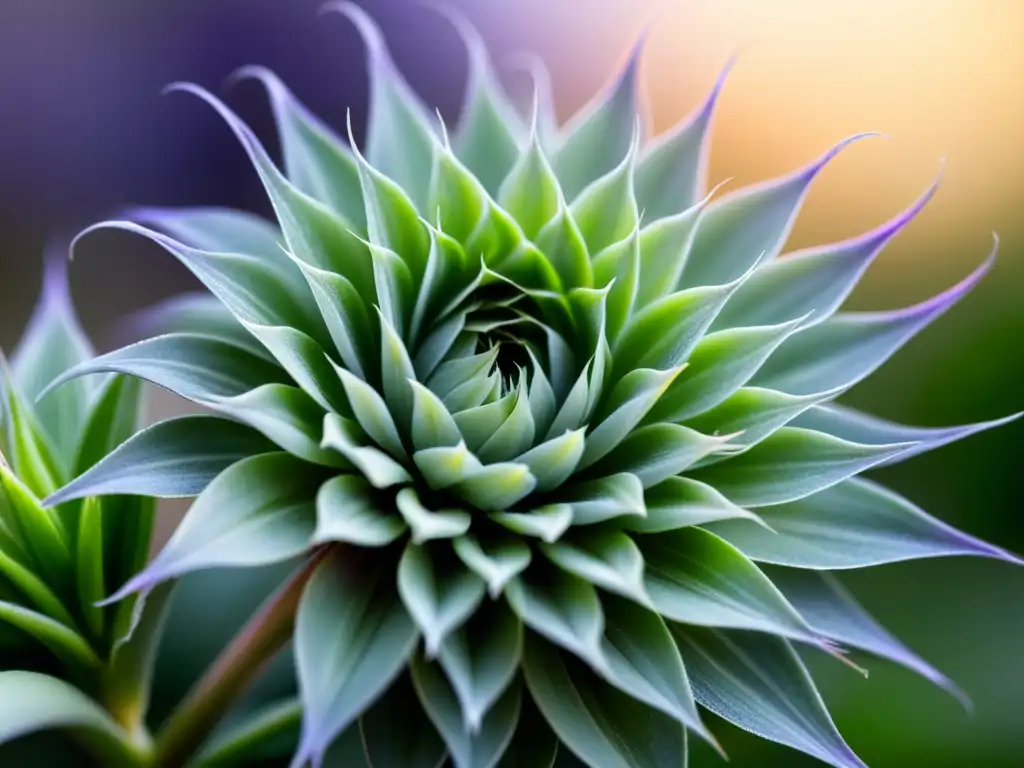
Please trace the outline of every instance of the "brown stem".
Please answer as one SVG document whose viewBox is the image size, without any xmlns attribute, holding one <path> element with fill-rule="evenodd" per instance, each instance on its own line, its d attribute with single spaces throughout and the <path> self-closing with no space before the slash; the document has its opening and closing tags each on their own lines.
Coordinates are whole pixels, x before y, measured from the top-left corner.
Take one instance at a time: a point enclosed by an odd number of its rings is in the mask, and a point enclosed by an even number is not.
<svg viewBox="0 0 1024 768">
<path fill-rule="evenodd" d="M 270 660 L 285 646 L 292 635 L 299 602 L 303 590 L 327 551 L 323 548 L 315 553 L 279 590 L 266 601 L 208 669 L 166 722 L 156 741 L 156 763 L 163 768 L 182 768 L 207 738 L 233 703 L 244 693 Z"/>
</svg>

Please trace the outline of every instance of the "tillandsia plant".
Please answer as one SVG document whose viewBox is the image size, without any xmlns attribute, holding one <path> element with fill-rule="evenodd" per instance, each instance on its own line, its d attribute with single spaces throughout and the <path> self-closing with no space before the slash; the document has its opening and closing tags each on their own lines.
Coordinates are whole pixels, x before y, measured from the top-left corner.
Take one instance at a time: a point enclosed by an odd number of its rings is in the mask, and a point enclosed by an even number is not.
<svg viewBox="0 0 1024 768">
<path fill-rule="evenodd" d="M 378 28 L 358 6 L 329 5 L 349 18 L 365 40 L 373 89 L 365 145 L 344 141 L 308 111 L 272 73 L 254 66 L 238 72 L 265 85 L 277 118 L 285 169 L 280 171 L 249 128 L 217 98 L 195 85 L 177 85 L 215 108 L 248 153 L 273 206 L 276 222 L 225 209 L 140 210 L 94 227 L 128 230 L 152 239 L 184 263 L 213 293 L 161 306 L 150 319 L 162 334 L 75 366 L 48 387 L 53 397 L 91 373 L 112 372 L 145 379 L 208 410 L 144 429 L 47 500 L 51 505 L 100 495 L 199 496 L 164 549 L 110 598 L 115 604 L 198 570 L 301 560 L 296 573 L 251 621 L 155 737 L 156 765 L 245 763 L 250 751 L 300 720 L 291 766 L 321 765 L 332 743 L 342 765 L 483 767 L 580 763 L 597 768 L 684 766 L 688 734 L 715 744 L 698 708 L 841 768 L 863 765 L 839 735 L 795 648 L 819 649 L 840 659 L 849 648 L 892 659 L 953 690 L 952 684 L 873 621 L 829 572 L 909 559 L 954 555 L 1016 558 L 933 519 L 910 502 L 858 476 L 1002 422 L 927 430 L 882 421 L 834 402 L 977 284 L 992 260 L 950 290 L 917 306 L 890 312 L 842 312 L 839 308 L 872 261 L 930 199 L 935 186 L 897 218 L 857 238 L 779 256 L 811 183 L 850 138 L 795 173 L 718 197 L 706 192 L 707 136 L 723 79 L 691 119 L 651 142 L 646 141 L 636 78 L 640 44 L 609 88 L 566 125 L 557 126 L 543 69 L 534 66 L 536 98 L 521 112 L 503 90 L 480 37 L 460 15 L 445 10 L 467 45 L 471 69 L 465 108 L 453 132 L 425 108 L 394 66 Z M 266 660 L 293 639 L 299 697 L 209 743 L 208 734 Z"/>
<path fill-rule="evenodd" d="M 94 353 L 77 320 L 68 295 L 64 255 L 48 260 L 42 296 L 10 363 L 3 362 L 0 417 L 0 697 L 0 742 L 43 726 L 88 727 L 90 750 L 115 764 L 139 764 L 149 745 L 144 725 L 154 656 L 171 584 L 151 594 L 147 603 L 136 598 L 102 608 L 97 603 L 147 562 L 153 521 L 153 499 L 134 496 L 87 497 L 46 508 L 40 500 L 88 469 L 136 430 L 140 407 L 140 381 L 124 376 L 77 380 L 37 405 L 35 399 L 50 379 L 92 358 Z"/>
</svg>

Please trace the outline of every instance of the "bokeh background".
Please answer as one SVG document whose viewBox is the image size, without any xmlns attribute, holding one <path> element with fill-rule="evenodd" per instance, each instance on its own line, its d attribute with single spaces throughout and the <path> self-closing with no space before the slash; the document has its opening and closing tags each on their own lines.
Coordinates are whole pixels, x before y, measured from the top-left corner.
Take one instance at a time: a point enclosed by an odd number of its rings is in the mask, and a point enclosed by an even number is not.
<svg viewBox="0 0 1024 768">
<path fill-rule="evenodd" d="M 711 162 L 712 181 L 734 176 L 733 186 L 776 175 L 807 161 L 839 139 L 862 130 L 880 130 L 893 138 L 860 143 L 843 153 L 818 179 L 789 248 L 851 236 L 880 223 L 914 199 L 947 159 L 942 189 L 925 211 L 885 252 L 852 300 L 857 308 L 881 308 L 913 303 L 952 284 L 985 258 L 994 229 L 1002 238 L 1001 258 L 989 279 L 846 400 L 885 417 L 935 426 L 985 419 L 1024 409 L 1024 51 L 1024 2 L 1012 0 L 453 0 L 477 23 L 501 62 L 522 49 L 542 54 L 552 72 L 561 117 L 568 117 L 606 81 L 646 18 L 654 21 L 642 68 L 656 133 L 685 115 L 700 101 L 729 55 L 741 54 L 719 104 Z M 35 301 L 44 245 L 128 204 L 220 204 L 265 211 L 256 177 L 225 127 L 197 101 L 159 93 L 170 80 L 189 79 L 217 89 L 237 66 L 259 62 L 276 70 L 310 106 L 338 126 L 351 106 L 357 129 L 365 115 L 366 88 L 361 41 L 340 17 L 317 17 L 317 0 L 1 0 L 0 21 L 0 342 L 9 351 Z M 825 696 L 851 745 L 873 766 L 1024 766 L 1024 571 L 996 562 L 950 561 L 891 566 L 849 575 L 848 584 L 887 624 L 966 689 L 976 702 L 973 716 L 911 674 L 879 662 L 869 662 L 869 681 L 828 660 L 813 660 Z M 945 520 L 1019 553 L 1024 552 L 1023 421 L 875 474 Z M 128 236 L 97 235 L 82 245 L 72 269 L 73 296 L 89 331 L 104 350 L 125 337 L 124 315 L 197 284 L 169 256 Z M 450 26 L 408 0 L 364 0 L 391 40 L 397 62 L 415 88 L 451 122 L 457 115 L 466 68 L 464 53 Z M 179 624 L 168 638 L 164 664 L 185 670 L 160 686 L 162 699 L 172 699 L 215 648 L 219 635 L 252 606 L 235 582 L 208 580 L 187 585 L 181 598 L 202 610 L 207 631 Z M 804 767 L 814 762 L 720 725 L 721 739 L 737 765 Z M 256 85 L 242 85 L 229 99 L 265 138 L 273 136 L 269 116 Z M 695 766 L 715 765 L 718 758 L 698 750 Z"/>
</svg>

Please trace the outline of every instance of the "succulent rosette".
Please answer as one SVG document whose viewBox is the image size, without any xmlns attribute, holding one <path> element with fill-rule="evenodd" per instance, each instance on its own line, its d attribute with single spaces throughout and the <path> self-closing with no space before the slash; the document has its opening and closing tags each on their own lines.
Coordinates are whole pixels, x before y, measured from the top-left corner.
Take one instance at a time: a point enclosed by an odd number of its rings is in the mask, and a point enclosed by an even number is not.
<svg viewBox="0 0 1024 768">
<path fill-rule="evenodd" d="M 565 126 L 557 127 L 543 70 L 534 66 L 536 98 L 520 111 L 502 89 L 480 36 L 459 16 L 446 10 L 469 50 L 470 76 L 464 110 L 453 132 L 425 108 L 398 72 L 373 21 L 353 4 L 331 5 L 355 23 L 366 44 L 373 91 L 364 147 L 340 139 L 269 72 L 253 66 L 238 74 L 264 84 L 276 115 L 285 167 L 280 171 L 249 128 L 215 96 L 193 85 L 177 85 L 217 110 L 247 152 L 272 204 L 276 222 L 227 209 L 142 210 L 96 226 L 142 233 L 179 258 L 213 293 L 174 301 L 149 316 L 153 326 L 174 329 L 77 366 L 52 386 L 104 371 L 136 376 L 201 405 L 206 412 L 163 421 L 141 432 L 50 499 L 122 493 L 199 497 L 164 550 L 113 597 L 121 598 L 198 569 L 253 566 L 304 556 L 320 558 L 297 611 L 295 646 L 303 722 L 293 766 L 316 765 L 340 735 L 362 734 L 355 749 L 373 766 L 553 765 L 558 750 L 596 768 L 683 766 L 688 732 L 714 743 L 697 705 L 755 733 L 844 768 L 863 765 L 838 734 L 793 645 L 840 653 L 859 648 L 901 663 L 948 687 L 948 681 L 875 623 L 827 572 L 915 558 L 978 555 L 1013 560 L 1007 553 L 948 527 L 897 495 L 857 475 L 997 424 L 922 430 L 886 422 L 833 403 L 979 282 L 992 260 L 947 292 L 914 307 L 888 312 L 841 312 L 840 307 L 870 263 L 929 200 L 935 187 L 894 220 L 854 239 L 779 256 L 810 185 L 846 140 L 794 173 L 720 196 L 705 193 L 709 126 L 725 73 L 694 117 L 652 141 L 645 140 L 636 75 L 640 45 L 608 88 Z"/>
</svg>

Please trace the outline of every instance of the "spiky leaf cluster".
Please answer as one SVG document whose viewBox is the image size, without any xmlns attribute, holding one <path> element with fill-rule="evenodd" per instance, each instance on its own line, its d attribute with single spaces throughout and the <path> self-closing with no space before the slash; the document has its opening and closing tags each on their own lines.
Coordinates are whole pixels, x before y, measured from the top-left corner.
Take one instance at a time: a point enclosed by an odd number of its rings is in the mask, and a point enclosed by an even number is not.
<svg viewBox="0 0 1024 768">
<path fill-rule="evenodd" d="M 198 497 L 182 525 L 158 557 L 117 594 L 127 596 L 196 569 L 266 564 L 326 548 L 327 555 L 302 599 L 295 640 L 304 721 L 294 765 L 319 764 L 332 741 L 359 728 L 364 759 L 374 766 L 436 766 L 551 765 L 560 747 L 595 768 L 683 765 L 687 731 L 712 742 L 697 704 L 753 732 L 845 768 L 862 764 L 839 736 L 793 645 L 861 648 L 909 666 L 943 686 L 947 681 L 872 621 L 825 571 L 940 555 L 1010 556 L 950 528 L 858 474 L 992 425 L 921 430 L 881 421 L 833 403 L 978 282 L 990 262 L 948 292 L 907 310 L 841 313 L 840 306 L 877 254 L 929 200 L 933 188 L 899 217 L 858 238 L 778 257 L 810 184 L 848 139 L 797 172 L 716 198 L 704 194 L 708 130 L 721 83 L 690 120 L 650 142 L 638 117 L 637 50 L 606 91 L 565 126 L 557 128 L 542 72 L 528 121 L 510 102 L 474 29 L 449 12 L 470 53 L 466 107 L 452 136 L 396 71 L 377 26 L 354 5 L 334 6 L 356 25 L 366 44 L 373 91 L 365 147 L 341 140 L 264 68 L 239 72 L 264 84 L 276 115 L 283 154 L 282 172 L 247 126 L 210 92 L 180 84 L 219 112 L 248 154 L 272 203 L 276 222 L 225 209 L 143 210 L 104 225 L 145 235 L 179 258 L 214 294 L 166 304 L 150 319 L 173 330 L 82 364 L 55 384 L 111 370 L 148 380 L 212 411 L 162 422 L 142 432 L 50 500 L 56 502 L 104 492 Z"/>
</svg>

